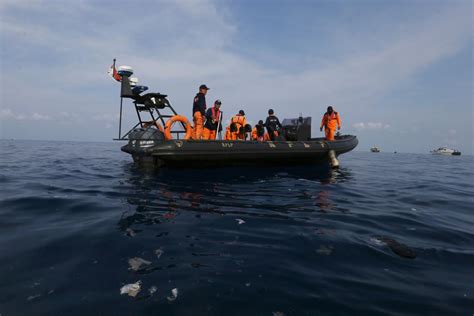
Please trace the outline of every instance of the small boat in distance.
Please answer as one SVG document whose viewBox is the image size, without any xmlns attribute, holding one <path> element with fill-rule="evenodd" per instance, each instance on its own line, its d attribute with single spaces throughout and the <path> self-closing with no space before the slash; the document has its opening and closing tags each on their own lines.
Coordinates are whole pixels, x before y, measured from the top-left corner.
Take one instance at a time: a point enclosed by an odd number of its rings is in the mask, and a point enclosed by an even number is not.
<svg viewBox="0 0 474 316">
<path fill-rule="evenodd" d="M 376 146 L 374 146 L 370 148 L 370 151 L 376 153 L 380 152 L 380 149 Z"/>
<path fill-rule="evenodd" d="M 451 149 L 446 146 L 442 146 L 444 147 L 440 147 L 437 149 L 430 151 L 432 154 L 439 155 L 454 155 L 458 156 L 461 155 L 461 152 L 457 150 Z"/>
</svg>

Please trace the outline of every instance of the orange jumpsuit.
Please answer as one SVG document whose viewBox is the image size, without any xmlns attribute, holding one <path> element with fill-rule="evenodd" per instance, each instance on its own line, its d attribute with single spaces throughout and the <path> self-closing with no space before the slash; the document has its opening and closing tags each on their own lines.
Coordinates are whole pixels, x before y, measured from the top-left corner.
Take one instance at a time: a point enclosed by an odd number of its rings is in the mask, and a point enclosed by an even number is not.
<svg viewBox="0 0 474 316">
<path fill-rule="evenodd" d="M 264 135 L 260 137 L 258 137 L 257 132 L 257 128 L 254 127 L 252 130 L 251 137 L 252 140 L 257 141 L 269 141 L 270 139 L 268 133 L 264 133 Z"/>
<path fill-rule="evenodd" d="M 225 135 L 224 140 L 235 140 L 237 139 L 236 134 L 235 132 L 231 132 L 230 130 L 230 126 L 228 126 L 226 127 L 226 131 Z"/>
<path fill-rule="evenodd" d="M 209 109 L 208 109 L 206 113 L 206 122 L 204 125 L 203 133 L 202 135 L 202 139 L 207 140 L 214 140 L 216 139 L 217 131 L 217 127 L 215 122 L 221 120 L 221 113 L 222 113 L 218 108 L 214 107 Z M 221 128 L 220 124 L 216 124 L 220 126 Z"/>
<path fill-rule="evenodd" d="M 193 117 L 194 125 L 193 134 L 192 138 L 196 140 L 200 139 L 202 138 L 203 128 L 203 117 L 201 113 L 202 112 L 196 111 L 198 112 L 195 112 Z"/>
<path fill-rule="evenodd" d="M 203 127 L 205 111 L 206 111 L 206 105 L 205 94 L 204 94 L 200 92 L 195 96 L 193 103 L 193 115 L 194 127 L 193 131 L 192 136 L 193 139 L 198 140 L 202 138 Z"/>
<path fill-rule="evenodd" d="M 203 130 L 202 139 L 207 140 L 212 140 L 216 139 L 216 130 L 211 130 L 207 128 L 204 128 Z"/>
<path fill-rule="evenodd" d="M 320 128 L 324 127 L 325 129 L 325 138 L 330 141 L 334 140 L 334 136 L 336 129 L 336 127 L 340 129 L 341 126 L 339 114 L 335 111 L 330 114 L 326 113 L 323 116 Z"/>
<path fill-rule="evenodd" d="M 240 114 L 237 114 L 231 118 L 231 124 L 234 122 L 237 128 L 237 131 L 231 134 L 235 134 L 233 137 L 233 139 L 238 139 L 245 140 L 245 134 L 243 134 L 239 133 L 240 129 L 240 127 L 244 127 L 247 124 L 245 116 Z"/>
</svg>

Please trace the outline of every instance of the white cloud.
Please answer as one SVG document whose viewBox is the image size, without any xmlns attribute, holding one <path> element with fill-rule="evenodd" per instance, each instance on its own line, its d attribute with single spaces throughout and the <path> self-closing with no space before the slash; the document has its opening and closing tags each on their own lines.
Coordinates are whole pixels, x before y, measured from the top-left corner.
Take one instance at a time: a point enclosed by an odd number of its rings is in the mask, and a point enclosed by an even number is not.
<svg viewBox="0 0 474 316">
<path fill-rule="evenodd" d="M 159 91 L 170 95 L 170 99 L 176 109 L 189 117 L 190 103 L 198 85 L 204 83 L 211 86 L 207 103 L 219 98 L 223 98 L 223 109 L 227 118 L 243 107 L 251 120 L 257 121 L 266 111 L 270 105 L 276 109 L 280 118 L 296 116 L 299 111 L 306 115 L 319 116 L 327 105 L 334 104 L 344 115 L 343 120 L 365 121 L 351 125 L 358 130 L 374 130 L 389 129 L 390 125 L 370 116 L 370 109 L 384 106 L 377 104 L 388 92 L 409 80 L 432 64 L 453 55 L 469 43 L 472 36 L 472 19 L 466 19 L 464 9 L 453 5 L 438 13 L 415 20 L 404 20 L 403 28 L 390 27 L 392 31 L 389 35 L 382 32 L 360 36 L 354 54 L 334 54 L 333 58 L 317 65 L 308 65 L 304 70 L 284 71 L 279 67 L 256 61 L 252 55 L 241 54 L 245 47 L 236 47 L 235 41 L 239 31 L 238 18 L 225 8 L 225 2 L 184 0 L 159 2 L 159 18 L 130 19 L 130 12 L 118 9 L 110 10 L 93 2 L 80 2 L 64 6 L 61 2 L 33 1 L 34 6 L 24 5 L 25 1 L 9 1 L 5 7 L 15 7 L 40 18 L 45 12 L 61 20 L 36 22 L 32 19 L 17 19 L 2 13 L 0 37 L 20 43 L 19 47 L 36 46 L 62 58 L 46 67 L 35 59 L 27 65 L 28 71 L 9 72 L 8 85 L 22 88 L 22 93 L 35 98 L 35 104 L 18 104 L 17 89 L 3 89 L 2 103 L 25 107 L 25 112 L 36 112 L 35 106 L 41 106 L 41 115 L 71 120 L 82 118 L 112 124 L 118 120 L 116 114 L 94 114 L 97 103 L 101 104 L 106 112 L 115 110 L 119 87 L 108 78 L 106 72 L 112 58 L 117 56 L 119 64 L 132 65 L 141 83 L 150 87 L 150 91 Z M 260 54 L 285 62 L 272 46 Z M 11 115 L 24 120 L 26 116 L 1 112 L 0 117 Z M 137 41 L 137 34 L 148 33 L 148 39 Z M 75 116 L 63 113 L 71 113 L 77 108 L 84 110 Z M 335 29 L 334 34 L 341 35 L 340 42 L 344 42 L 347 35 L 341 34 Z M 352 118 L 365 111 L 369 113 L 367 117 Z M 38 81 L 31 73 L 42 74 L 42 80 Z M 0 79 L 0 85 L 5 87 L 6 75 Z M 91 93 L 84 93 L 95 86 L 100 86 Z M 307 50 L 307 55 L 318 55 Z M 5 65 L 10 61 L 2 60 Z"/>
<path fill-rule="evenodd" d="M 32 120 L 51 120 L 51 117 L 48 115 L 46 115 L 40 114 L 36 112 L 32 114 L 31 117 Z"/>
<path fill-rule="evenodd" d="M 357 123 L 356 123 L 352 125 L 352 127 L 358 130 L 362 130 L 365 129 L 365 123 L 361 122 Z"/>
<path fill-rule="evenodd" d="M 352 127 L 357 130 L 376 130 L 387 129 L 391 127 L 389 126 L 391 125 L 380 122 L 369 122 L 365 123 L 363 122 L 353 123 Z"/>
<path fill-rule="evenodd" d="M 119 115 L 117 114 L 104 113 L 102 114 L 97 114 L 92 116 L 92 120 L 104 122 L 117 122 L 119 118 Z"/>
<path fill-rule="evenodd" d="M 49 115 L 41 114 L 36 112 L 29 114 L 22 114 L 16 113 L 10 109 L 2 109 L 0 112 L 0 119 L 5 120 L 20 120 L 18 121 L 27 120 L 32 120 L 36 121 L 45 120 L 51 120 L 51 118 Z"/>
</svg>

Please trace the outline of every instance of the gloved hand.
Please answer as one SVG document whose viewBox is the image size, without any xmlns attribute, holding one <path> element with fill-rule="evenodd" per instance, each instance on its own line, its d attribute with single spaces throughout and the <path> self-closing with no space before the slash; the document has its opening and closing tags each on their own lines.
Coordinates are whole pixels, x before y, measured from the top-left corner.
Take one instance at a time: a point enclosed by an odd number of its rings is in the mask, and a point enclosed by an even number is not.
<svg viewBox="0 0 474 316">
<path fill-rule="evenodd" d="M 320 129 L 321 133 L 323 129 L 321 126 Z"/>
</svg>

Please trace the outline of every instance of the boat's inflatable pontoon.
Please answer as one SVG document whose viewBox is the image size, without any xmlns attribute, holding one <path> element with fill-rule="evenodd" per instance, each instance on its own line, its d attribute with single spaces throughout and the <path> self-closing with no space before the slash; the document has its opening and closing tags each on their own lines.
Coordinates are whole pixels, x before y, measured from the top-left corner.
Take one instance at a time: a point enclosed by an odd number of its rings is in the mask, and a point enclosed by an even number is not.
<svg viewBox="0 0 474 316">
<path fill-rule="evenodd" d="M 173 109 L 166 95 L 158 93 L 144 93 L 148 88 L 144 86 L 136 86 L 138 79 L 129 78 L 134 71 L 129 67 L 121 67 L 115 79 L 121 81 L 121 99 L 119 133 L 119 140 L 128 140 L 128 144 L 122 147 L 122 151 L 131 154 L 136 163 L 149 166 L 176 166 L 199 167 L 206 165 L 231 165 L 254 164 L 264 165 L 273 164 L 306 164 L 325 163 L 329 162 L 334 167 L 338 166 L 337 156 L 355 148 L 358 143 L 357 137 L 352 135 L 336 136 L 335 141 L 328 141 L 323 138 L 311 138 L 311 117 L 291 119 L 284 119 L 282 123 L 283 127 L 280 133 L 280 140 L 276 141 L 224 140 L 184 140 L 179 136 L 189 139 L 191 125 Z M 124 98 L 132 99 L 138 118 L 138 123 L 125 134 L 121 135 L 122 109 L 122 102 Z M 171 124 L 179 116 L 181 130 L 172 130 Z M 151 119 L 147 121 L 142 119 L 143 113 L 147 113 Z M 130 79 L 134 79 L 135 83 L 133 89 L 130 83 Z"/>
</svg>

